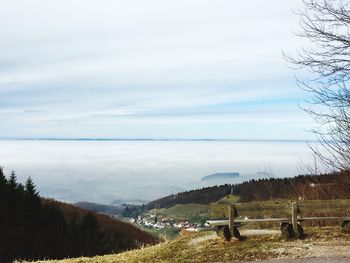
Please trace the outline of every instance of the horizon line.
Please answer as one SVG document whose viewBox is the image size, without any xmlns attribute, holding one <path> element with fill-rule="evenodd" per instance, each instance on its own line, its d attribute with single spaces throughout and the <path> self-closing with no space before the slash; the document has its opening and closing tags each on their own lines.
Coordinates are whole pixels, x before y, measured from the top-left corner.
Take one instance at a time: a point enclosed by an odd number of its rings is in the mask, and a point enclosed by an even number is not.
<svg viewBox="0 0 350 263">
<path fill-rule="evenodd" d="M 44 137 L 37 137 L 39 138 L 31 137 L 26 137 L 20 138 L 22 137 L 13 138 L 7 137 L 1 138 L 0 136 L 0 141 L 175 141 L 184 141 L 182 142 L 191 141 L 204 141 L 211 142 L 209 141 L 217 142 L 221 141 L 244 142 L 307 142 L 318 142 L 318 140 L 306 139 L 244 139 L 221 138 L 90 138 L 86 137 L 78 138 L 66 138 Z"/>
</svg>

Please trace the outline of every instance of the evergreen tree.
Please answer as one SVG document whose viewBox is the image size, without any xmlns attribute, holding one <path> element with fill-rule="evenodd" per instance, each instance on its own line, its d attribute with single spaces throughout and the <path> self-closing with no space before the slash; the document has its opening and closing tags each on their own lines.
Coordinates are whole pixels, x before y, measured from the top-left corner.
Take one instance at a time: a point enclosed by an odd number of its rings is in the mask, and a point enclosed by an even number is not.
<svg viewBox="0 0 350 263">
<path fill-rule="evenodd" d="M 6 178 L 3 172 L 3 167 L 0 166 L 0 187 L 5 185 L 7 182 Z"/>
<path fill-rule="evenodd" d="M 30 178 L 32 177 L 28 177 L 28 178 L 25 184 L 25 193 L 33 197 L 39 197 L 39 195 L 37 191 L 36 192 L 36 187 L 32 179 Z"/>
<path fill-rule="evenodd" d="M 6 242 L 5 238 L 2 237 L 8 237 L 10 233 L 9 230 L 9 224 L 8 224 L 10 217 L 10 213 L 8 205 L 9 192 L 8 189 L 7 180 L 3 172 L 3 167 L 0 167 L 0 249 L 0 262 L 4 261 L 5 262 L 9 261 L 10 259 L 8 251 L 12 247 L 8 245 L 11 242 Z"/>
<path fill-rule="evenodd" d="M 10 175 L 9 180 L 8 182 L 12 190 L 13 189 L 17 189 L 17 188 L 19 184 L 17 182 L 17 178 L 16 174 L 14 170 L 12 170 Z"/>
</svg>

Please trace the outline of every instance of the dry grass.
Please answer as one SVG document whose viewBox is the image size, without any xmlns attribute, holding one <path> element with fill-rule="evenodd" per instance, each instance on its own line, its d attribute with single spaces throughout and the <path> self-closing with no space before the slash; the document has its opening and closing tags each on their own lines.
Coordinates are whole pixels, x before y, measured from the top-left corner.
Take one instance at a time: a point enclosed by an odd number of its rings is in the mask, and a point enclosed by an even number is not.
<svg viewBox="0 0 350 263">
<path fill-rule="evenodd" d="M 350 235 L 342 233 L 339 227 L 330 227 L 326 228 L 315 228 L 305 229 L 308 234 L 306 239 L 301 241 L 299 240 L 291 241 L 285 240 L 279 236 L 263 236 L 249 237 L 244 241 L 235 241 L 227 242 L 214 236 L 212 232 L 203 232 L 191 237 L 181 237 L 173 241 L 165 242 L 154 246 L 148 247 L 113 255 L 109 255 L 90 258 L 85 258 L 69 259 L 58 261 L 40 261 L 47 263 L 133 263 L 147 262 L 160 263 L 204 262 L 237 262 L 266 259 L 278 257 L 293 257 L 319 256 L 311 251 L 329 253 L 338 251 L 340 253 L 348 253 L 350 259 L 350 250 L 348 250 L 350 243 Z"/>
<path fill-rule="evenodd" d="M 114 255 L 109 255 L 90 258 L 85 258 L 69 259 L 58 261 L 41 261 L 47 263 L 49 262 L 54 263 L 80 263 L 84 262 L 91 263 L 121 263 L 125 262 L 129 263 L 150 262 L 175 262 L 223 262 L 235 260 L 237 261 L 255 259 L 264 259 L 274 255 L 275 253 L 270 251 L 276 247 L 280 239 L 279 237 L 264 237 L 270 242 L 261 242 L 261 238 L 250 238 L 243 242 L 235 241 L 227 242 L 219 238 L 209 239 L 210 240 L 203 238 L 203 242 L 197 242 L 193 246 L 192 238 L 200 238 L 210 233 L 201 233 L 194 237 L 181 237 L 174 241 L 167 242 L 157 245 Z"/>
</svg>

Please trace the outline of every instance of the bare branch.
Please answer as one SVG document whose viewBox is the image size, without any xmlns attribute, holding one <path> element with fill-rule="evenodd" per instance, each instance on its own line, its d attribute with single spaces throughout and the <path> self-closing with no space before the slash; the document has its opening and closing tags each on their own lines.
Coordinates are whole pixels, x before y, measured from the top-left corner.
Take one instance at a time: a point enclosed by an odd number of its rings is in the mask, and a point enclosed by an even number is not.
<svg viewBox="0 0 350 263">
<path fill-rule="evenodd" d="M 300 21 L 301 33 L 296 34 L 310 41 L 313 47 L 302 49 L 296 57 L 289 57 L 284 54 L 285 58 L 295 70 L 306 69 L 314 76 L 309 79 L 297 80 L 299 87 L 303 90 L 311 94 L 311 100 L 307 102 L 308 107 L 303 107 L 303 110 L 312 116 L 319 126 L 311 131 L 316 135 L 319 142 L 319 146 L 309 146 L 314 156 L 331 170 L 350 170 L 350 91 L 349 87 L 350 81 L 350 2 L 341 0 L 303 0 L 305 9 L 297 12 L 300 17 Z"/>
</svg>

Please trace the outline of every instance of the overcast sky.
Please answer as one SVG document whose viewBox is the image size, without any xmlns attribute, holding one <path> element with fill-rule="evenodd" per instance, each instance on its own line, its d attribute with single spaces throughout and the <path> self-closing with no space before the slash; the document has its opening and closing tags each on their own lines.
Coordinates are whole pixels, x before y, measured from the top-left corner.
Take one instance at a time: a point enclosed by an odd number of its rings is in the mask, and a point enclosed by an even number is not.
<svg viewBox="0 0 350 263">
<path fill-rule="evenodd" d="M 311 118 L 299 109 L 298 104 L 305 100 L 305 95 L 298 88 L 295 81 L 295 72 L 289 69 L 282 55 L 282 50 L 292 55 L 301 47 L 301 40 L 292 33 L 298 30 L 298 17 L 292 12 L 302 5 L 299 0 L 255 0 L 247 1 L 201 0 L 97 1 L 83 0 L 37 1 L 0 0 L 0 138 L 14 137 L 107 138 L 224 138 L 247 139 L 302 139 L 313 138 L 305 131 L 311 127 Z"/>
</svg>

